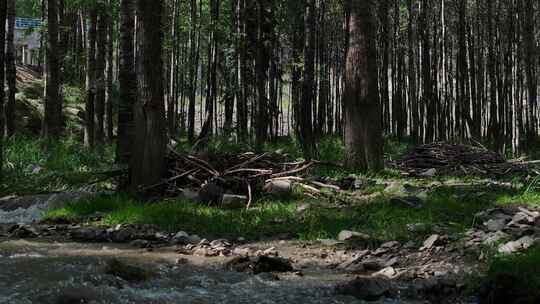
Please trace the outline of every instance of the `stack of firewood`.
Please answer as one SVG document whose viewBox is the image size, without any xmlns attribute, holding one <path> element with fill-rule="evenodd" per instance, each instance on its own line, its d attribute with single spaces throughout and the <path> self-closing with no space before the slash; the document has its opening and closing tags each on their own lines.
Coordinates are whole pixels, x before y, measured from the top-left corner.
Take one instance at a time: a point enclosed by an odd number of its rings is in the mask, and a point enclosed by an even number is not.
<svg viewBox="0 0 540 304">
<path fill-rule="evenodd" d="M 430 144 L 418 146 L 400 160 L 394 164 L 408 175 L 475 175 L 498 176 L 519 173 L 529 173 L 531 162 L 508 162 L 500 155 L 483 147 L 459 144 L 439 143 Z"/>
</svg>

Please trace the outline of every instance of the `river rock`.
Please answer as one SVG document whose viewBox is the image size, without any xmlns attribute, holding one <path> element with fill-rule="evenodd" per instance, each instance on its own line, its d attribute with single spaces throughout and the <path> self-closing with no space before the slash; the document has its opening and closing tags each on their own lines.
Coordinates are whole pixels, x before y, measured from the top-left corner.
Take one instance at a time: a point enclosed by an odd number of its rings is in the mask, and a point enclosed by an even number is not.
<svg viewBox="0 0 540 304">
<path fill-rule="evenodd" d="M 397 271 L 392 267 L 387 267 L 373 274 L 373 276 L 376 276 L 391 279 L 395 278 L 397 275 Z"/>
<path fill-rule="evenodd" d="M 441 236 L 437 234 L 434 234 L 424 241 L 423 245 L 424 246 L 420 248 L 421 251 L 430 249 L 434 247 L 434 246 L 438 246 L 444 244 L 445 242 L 444 238 Z"/>
<path fill-rule="evenodd" d="M 107 274 L 115 276 L 120 278 L 128 282 L 137 283 L 145 281 L 149 279 L 152 275 L 152 273 L 142 268 L 124 263 L 116 259 L 112 259 L 107 262 L 104 272 Z"/>
<path fill-rule="evenodd" d="M 498 243 L 502 241 L 510 238 L 510 234 L 509 236 L 507 233 L 500 231 L 496 231 L 498 232 L 493 232 L 485 235 L 483 242 L 484 245 L 493 245 Z"/>
<path fill-rule="evenodd" d="M 34 227 L 26 225 L 13 225 L 7 230 L 7 234 L 9 237 L 20 238 L 34 238 L 39 236 L 39 233 Z"/>
<path fill-rule="evenodd" d="M 270 272 L 290 272 L 295 271 L 291 263 L 288 259 L 277 257 L 262 256 L 254 257 L 247 257 L 243 256 L 234 258 L 225 265 L 227 269 L 239 272 L 251 272 L 255 274 Z"/>
<path fill-rule="evenodd" d="M 532 237 L 528 236 L 525 236 L 517 240 L 509 242 L 501 245 L 498 249 L 499 253 L 505 254 L 509 254 L 513 253 L 530 248 L 534 245 L 536 241 Z"/>
<path fill-rule="evenodd" d="M 338 235 L 337 239 L 340 241 L 356 242 L 359 241 L 368 241 L 372 239 L 369 235 L 355 231 L 343 230 Z"/>
<path fill-rule="evenodd" d="M 291 195 L 293 190 L 292 183 L 291 181 L 285 180 L 277 180 L 266 183 L 263 189 L 266 193 L 277 196 L 286 196 Z"/>
<path fill-rule="evenodd" d="M 187 233 L 183 231 L 179 231 L 181 232 L 176 233 L 171 240 L 171 243 L 177 245 L 197 244 L 198 243 L 200 242 L 200 239 L 197 239 L 193 238 Z"/>
<path fill-rule="evenodd" d="M 489 231 L 494 232 L 500 231 L 506 228 L 507 222 L 507 220 L 503 218 L 499 218 L 501 219 L 491 219 L 488 221 L 484 223 L 484 225 Z"/>
<path fill-rule="evenodd" d="M 76 304 L 93 303 L 99 301 L 99 296 L 97 291 L 89 287 L 76 287 L 78 288 L 72 287 L 74 288 L 68 288 L 61 291 L 54 303 L 57 304 Z"/>
<path fill-rule="evenodd" d="M 107 241 L 108 239 L 106 230 L 102 229 L 92 228 L 79 228 L 81 229 L 76 229 L 70 232 L 70 237 L 75 240 L 81 241 L 92 242 L 98 242 Z"/>
<path fill-rule="evenodd" d="M 384 297 L 392 297 L 395 293 L 395 288 L 392 283 L 388 280 L 383 278 L 373 277 L 359 277 L 354 280 L 337 286 L 335 291 L 339 294 L 341 294 L 353 296 L 361 300 L 370 301 L 376 301 Z"/>
</svg>

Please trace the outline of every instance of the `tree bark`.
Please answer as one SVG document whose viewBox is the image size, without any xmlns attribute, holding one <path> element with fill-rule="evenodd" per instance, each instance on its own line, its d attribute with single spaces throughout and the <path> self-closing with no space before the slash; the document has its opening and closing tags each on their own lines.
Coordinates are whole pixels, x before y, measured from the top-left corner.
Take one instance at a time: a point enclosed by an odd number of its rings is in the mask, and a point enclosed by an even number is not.
<svg viewBox="0 0 540 304">
<path fill-rule="evenodd" d="M 6 22 L 7 10 L 7 5 L 6 1 L 0 1 L 0 45 L 5 45 Z M 0 89 L 0 134 L 4 134 L 4 117 L 5 119 L 4 104 L 5 93 L 4 89 Z M 3 88 L 4 88 L 5 66 L 5 48 L 0 47 L 0 88 Z M 0 136 L 0 182 L 3 178 L 4 151 L 3 141 L 4 143 L 4 136 Z"/>
<path fill-rule="evenodd" d="M 374 37 L 376 28 L 373 11 L 375 6 L 372 0 L 351 1 L 350 37 L 345 76 L 345 90 L 344 94 L 345 102 L 345 124 L 344 128 L 345 136 L 346 155 L 345 155 L 347 166 L 361 170 L 377 171 L 383 169 L 383 146 L 381 116 L 381 107 L 378 95 L 377 72 L 377 65 L 375 60 L 377 51 Z"/>
<path fill-rule="evenodd" d="M 16 0 L 7 0 L 7 17 L 8 23 L 6 57 L 6 78 L 8 86 L 8 96 L 6 108 L 6 133 L 9 138 L 15 134 L 15 105 L 16 83 L 16 73 L 15 56 L 14 35 L 15 22 L 16 6 Z M 0 88 L 4 88 L 1 85 Z M 2 137 L 3 132 L 0 135 Z"/>
<path fill-rule="evenodd" d="M 306 6 L 305 25 L 304 67 L 304 80 L 303 84 L 301 108 L 300 119 L 300 140 L 305 158 L 310 159 L 316 157 L 316 147 L 313 128 L 313 122 L 312 112 L 314 100 L 314 76 L 315 47 L 315 0 L 307 0 Z"/>
<path fill-rule="evenodd" d="M 119 76 L 120 90 L 118 116 L 118 131 L 116 158 L 118 163 L 123 164 L 128 164 L 132 154 L 134 136 L 133 119 L 133 108 L 137 98 L 137 78 L 135 70 L 135 62 L 134 58 L 135 54 L 134 43 L 135 19 L 135 0 L 122 0 L 120 8 L 121 19 L 120 20 L 120 59 Z"/>
<path fill-rule="evenodd" d="M 135 106 L 135 135 L 134 152 L 131 162 L 131 179 L 132 191 L 137 192 L 142 187 L 153 185 L 159 183 L 165 172 L 165 158 L 167 142 L 163 74 L 162 50 L 163 36 L 161 23 L 162 19 L 163 0 L 156 1 L 138 0 L 137 2 L 142 31 L 140 39 L 142 40 L 142 72 L 139 76 L 139 87 L 140 95 Z"/>
<path fill-rule="evenodd" d="M 114 65 L 114 31 L 113 31 L 115 22 L 113 22 L 113 18 L 109 15 L 107 26 L 107 49 L 106 72 L 106 83 L 105 106 L 105 120 L 106 138 L 111 142 L 112 142 L 114 134 L 113 99 L 113 89 L 114 75 L 113 71 Z M 111 0 L 108 0 L 108 7 L 111 8 Z"/>
<path fill-rule="evenodd" d="M 98 3 L 99 18 L 97 34 L 96 74 L 96 89 L 95 112 L 95 132 L 96 146 L 103 146 L 105 138 L 105 106 L 106 84 L 106 77 L 105 73 L 107 48 L 107 31 L 109 20 L 106 3 L 105 5 L 104 0 Z"/>
<path fill-rule="evenodd" d="M 59 45 L 59 31 L 58 8 L 58 0 L 48 0 L 48 15 L 47 57 L 47 78 L 45 102 L 44 117 L 42 132 L 43 137 L 47 139 L 56 139 L 60 137 L 62 129 L 62 101 L 60 91 L 60 63 L 59 56 L 60 52 Z"/>
<path fill-rule="evenodd" d="M 97 25 L 97 12 L 94 7 L 89 10 L 89 21 L 87 39 L 87 48 L 86 87 L 86 110 L 85 133 L 85 144 L 89 149 L 94 149 L 95 145 L 95 125 L 94 114 L 96 94 L 96 47 Z"/>
</svg>

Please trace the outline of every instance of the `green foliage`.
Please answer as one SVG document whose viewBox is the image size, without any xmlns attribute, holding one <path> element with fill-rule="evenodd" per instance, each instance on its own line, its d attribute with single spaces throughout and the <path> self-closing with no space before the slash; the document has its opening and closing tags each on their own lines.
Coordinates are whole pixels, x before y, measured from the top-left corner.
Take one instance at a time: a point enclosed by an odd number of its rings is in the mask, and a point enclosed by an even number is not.
<svg viewBox="0 0 540 304">
<path fill-rule="evenodd" d="M 483 299 L 482 303 L 514 303 L 531 304 L 540 302 L 540 247 L 534 247 L 524 253 L 512 255 L 495 257 L 490 266 L 487 275 L 487 281 L 483 287 L 482 294 Z"/>
<path fill-rule="evenodd" d="M 40 193 L 41 192 L 70 190 L 86 184 L 96 178 L 94 172 L 109 170 L 113 159 L 113 147 L 106 147 L 103 155 L 91 152 L 81 145 L 77 140 L 70 138 L 48 145 L 48 150 L 44 149 L 45 143 L 40 139 L 29 137 L 16 137 L 6 140 L 5 169 L 3 182 L 0 186 L 0 195 Z"/>
<path fill-rule="evenodd" d="M 81 88 L 73 86 L 69 86 L 65 85 L 63 90 L 64 94 L 64 99 L 66 104 L 72 104 L 70 105 L 84 103 L 84 96 L 82 91 Z"/>
<path fill-rule="evenodd" d="M 181 230 L 205 236 L 246 237 L 254 239 L 262 237 L 271 237 L 285 233 L 302 240 L 313 240 L 323 238 L 335 238 L 340 231 L 345 229 L 365 232 L 380 240 L 421 241 L 436 230 L 451 234 L 462 233 L 474 224 L 474 214 L 492 205 L 495 193 L 484 196 L 476 196 L 473 189 L 469 190 L 446 188 L 430 193 L 423 208 L 414 208 L 394 202 L 390 197 L 382 195 L 373 203 L 342 208 L 330 208 L 328 204 L 320 200 L 306 201 L 301 198 L 292 198 L 288 200 L 275 200 L 264 198 L 256 202 L 251 210 L 226 210 L 199 204 L 175 200 L 168 200 L 157 203 L 143 203 L 123 195 L 108 196 L 81 203 L 72 204 L 61 209 L 50 211 L 47 217 L 77 219 L 98 213 L 105 215 L 99 224 L 112 225 L 124 223 L 135 224 L 155 224 L 165 230 L 173 232 Z M 428 228 L 424 231 L 407 231 L 407 224 L 421 224 Z M 302 213 L 297 212 L 297 206 L 306 203 L 312 206 Z M 380 192 L 381 188 L 374 187 L 370 192 Z"/>
</svg>

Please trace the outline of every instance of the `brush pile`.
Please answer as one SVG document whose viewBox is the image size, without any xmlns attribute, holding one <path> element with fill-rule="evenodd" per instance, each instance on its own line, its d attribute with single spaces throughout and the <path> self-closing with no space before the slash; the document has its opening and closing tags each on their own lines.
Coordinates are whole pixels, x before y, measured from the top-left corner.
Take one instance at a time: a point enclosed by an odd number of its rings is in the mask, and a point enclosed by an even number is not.
<svg viewBox="0 0 540 304">
<path fill-rule="evenodd" d="M 435 143 L 418 146 L 412 151 L 396 163 L 397 167 L 404 171 L 408 175 L 428 176 L 439 175 L 475 175 L 500 176 L 512 173 L 524 173 L 528 172 L 528 163 L 518 162 L 508 162 L 499 154 L 481 147 L 459 144 L 440 143 Z"/>
<path fill-rule="evenodd" d="M 170 150 L 168 158 L 168 174 L 166 179 L 159 184 L 143 189 L 144 192 L 155 192 L 168 197 L 182 197 L 194 201 L 233 208 L 250 206 L 254 196 L 264 193 L 280 195 L 291 193 L 293 186 L 300 186 L 307 195 L 318 195 L 321 188 L 334 188 L 338 190 L 337 186 L 328 185 L 315 181 L 309 181 L 303 177 L 310 168 L 324 163 L 316 161 L 292 161 L 288 156 L 278 153 L 272 153 L 256 154 L 251 152 L 240 154 L 183 154 Z"/>
</svg>

